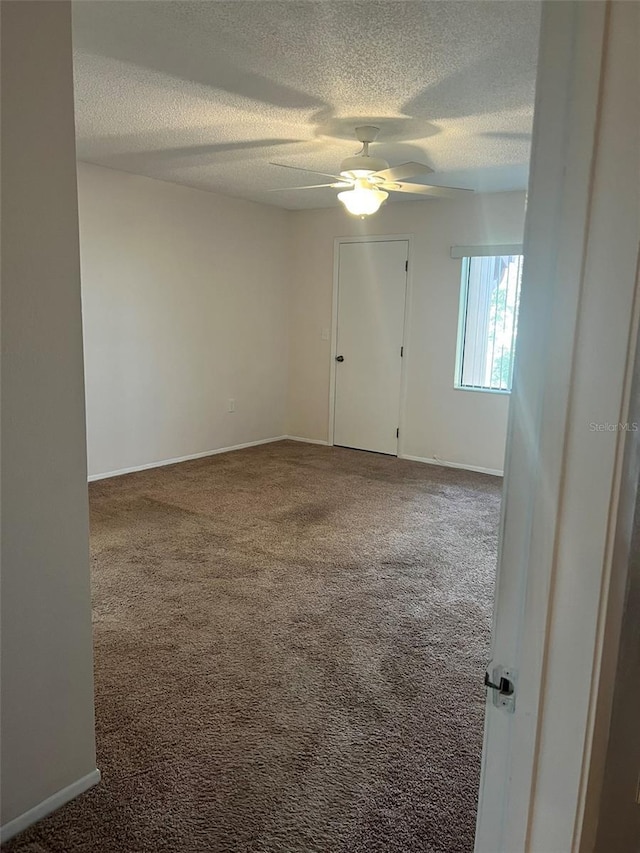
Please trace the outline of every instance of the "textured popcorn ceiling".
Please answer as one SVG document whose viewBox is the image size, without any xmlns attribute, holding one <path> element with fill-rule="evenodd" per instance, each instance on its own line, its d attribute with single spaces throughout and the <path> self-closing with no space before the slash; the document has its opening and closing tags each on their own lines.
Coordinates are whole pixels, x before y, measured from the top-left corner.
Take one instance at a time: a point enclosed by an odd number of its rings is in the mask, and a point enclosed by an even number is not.
<svg viewBox="0 0 640 853">
<path fill-rule="evenodd" d="M 436 169 L 428 181 L 489 192 L 526 187 L 532 119 L 540 3 L 469 0 L 465 2 L 372 2 L 328 1 L 176 2 L 80 0 L 74 4 L 74 31 L 78 159 L 161 179 L 293 209 L 336 205 L 335 189 L 272 192 L 268 190 L 321 182 L 322 178 L 269 165 L 270 160 L 334 173 L 342 159 L 359 150 L 352 131 L 357 124 L 372 123 L 381 126 L 380 143 L 372 150 L 393 164 L 415 159 Z M 392 201 L 413 200 L 417 197 L 397 194 Z"/>
</svg>

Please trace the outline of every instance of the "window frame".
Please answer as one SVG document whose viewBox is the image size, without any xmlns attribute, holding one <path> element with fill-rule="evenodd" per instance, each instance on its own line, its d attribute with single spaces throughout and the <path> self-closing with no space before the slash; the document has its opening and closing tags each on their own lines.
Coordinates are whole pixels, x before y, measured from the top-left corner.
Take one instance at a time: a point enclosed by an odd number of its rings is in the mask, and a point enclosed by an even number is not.
<svg viewBox="0 0 640 853">
<path fill-rule="evenodd" d="M 467 317 L 468 313 L 468 299 L 471 262 L 473 258 L 482 257 L 501 257 L 518 255 L 523 257 L 523 247 L 519 244 L 508 244 L 485 247 L 467 246 L 451 247 L 451 258 L 461 259 L 460 274 L 459 304 L 458 315 L 455 363 L 453 388 L 457 391 L 484 393 L 499 395 L 508 395 L 512 394 L 512 388 L 506 389 L 465 385 L 461 382 L 464 354 Z M 513 364 L 510 377 L 513 378 Z"/>
</svg>

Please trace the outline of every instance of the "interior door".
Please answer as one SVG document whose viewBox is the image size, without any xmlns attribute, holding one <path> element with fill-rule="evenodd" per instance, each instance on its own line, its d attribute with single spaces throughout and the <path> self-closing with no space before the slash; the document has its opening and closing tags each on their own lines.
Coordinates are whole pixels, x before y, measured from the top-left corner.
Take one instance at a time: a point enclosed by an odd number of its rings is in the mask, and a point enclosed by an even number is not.
<svg viewBox="0 0 640 853">
<path fill-rule="evenodd" d="M 607 735 L 599 694 L 612 680 L 605 647 L 623 599 L 624 586 L 612 557 L 620 542 L 617 529 L 625 443 L 633 433 L 620 428 L 629 424 L 630 365 L 637 338 L 638 296 L 636 285 L 640 223 L 637 183 L 628 178 L 637 165 L 639 119 L 637 91 L 638 3 L 543 3 L 529 197 L 524 240 L 524 262 L 514 383 L 510 404 L 501 543 L 490 671 L 494 685 L 498 680 L 497 666 L 508 670 L 515 689 L 511 698 L 491 686 L 488 695 L 475 853 L 526 853 L 594 851 L 593 824 L 597 809 L 587 795 L 600 774 Z"/>
<path fill-rule="evenodd" d="M 397 455 L 401 388 L 402 358 L 408 255 L 408 240 L 386 240 L 380 241 L 342 243 L 339 247 L 334 424 L 334 444 L 359 449 Z"/>
</svg>

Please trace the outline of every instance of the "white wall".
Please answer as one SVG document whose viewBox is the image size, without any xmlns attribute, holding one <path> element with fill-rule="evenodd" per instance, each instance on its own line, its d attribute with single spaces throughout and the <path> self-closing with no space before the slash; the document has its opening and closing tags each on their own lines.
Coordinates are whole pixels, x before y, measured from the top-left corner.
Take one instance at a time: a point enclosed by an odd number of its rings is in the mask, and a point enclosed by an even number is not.
<svg viewBox="0 0 640 853">
<path fill-rule="evenodd" d="M 95 166 L 79 164 L 78 173 L 87 402 L 89 473 L 95 475 L 282 435 L 286 432 L 288 349 L 288 252 L 286 211 Z M 227 412 L 229 398 L 235 399 L 236 413 Z"/>
<path fill-rule="evenodd" d="M 75 159 L 70 6 L 67 2 L 5 2 L 1 3 L 2 190 L 2 682 L 2 836 L 13 833 L 39 815 L 38 807 L 51 796 L 66 798 L 99 778 L 95 766 L 83 369 Z"/>
<path fill-rule="evenodd" d="M 290 212 L 81 163 L 78 168 L 87 401 L 89 473 L 98 475 L 287 434 L 324 441 L 328 436 L 330 363 L 330 344 L 320 333 L 331 325 L 334 236 L 413 233 L 412 302 L 407 351 L 408 388 L 401 446 L 403 454 L 499 470 L 503 468 L 508 396 L 453 389 L 461 262 L 450 259 L 450 245 L 521 242 L 524 216 L 524 193 L 480 195 L 460 201 L 421 201 L 387 205 L 369 222 L 351 218 L 340 209 Z M 235 399 L 236 413 L 227 412 L 229 397 Z"/>
<path fill-rule="evenodd" d="M 408 330 L 406 415 L 401 443 L 402 454 L 500 470 L 503 466 L 509 396 L 453 389 L 455 362 L 461 262 L 449 258 L 451 245 L 479 245 L 522 242 L 524 222 L 524 192 L 478 195 L 462 200 L 436 200 L 387 204 L 370 220 L 354 219 L 340 209 L 301 211 L 292 216 L 292 255 L 289 415 L 289 434 L 326 441 L 328 434 L 330 367 L 330 343 L 321 339 L 321 329 L 331 326 L 333 275 L 333 240 L 338 236 L 413 234 L 411 317 Z"/>
</svg>

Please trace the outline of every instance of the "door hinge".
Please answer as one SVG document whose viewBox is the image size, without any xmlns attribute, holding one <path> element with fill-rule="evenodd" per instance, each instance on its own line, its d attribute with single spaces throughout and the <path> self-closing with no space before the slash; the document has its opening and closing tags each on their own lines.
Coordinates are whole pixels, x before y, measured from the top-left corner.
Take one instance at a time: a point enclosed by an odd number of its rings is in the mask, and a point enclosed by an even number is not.
<svg viewBox="0 0 640 853">
<path fill-rule="evenodd" d="M 397 428 L 396 433 L 396 437 L 399 438 L 399 428 Z"/>
<path fill-rule="evenodd" d="M 405 271 L 408 271 L 408 261 L 409 260 L 405 261 Z"/>
<path fill-rule="evenodd" d="M 501 666 L 494 666 L 490 672 L 486 670 L 484 676 L 484 684 L 486 688 L 493 690 L 493 704 L 497 707 L 501 707 L 510 712 L 515 711 L 515 685 L 512 671 Z"/>
<path fill-rule="evenodd" d="M 400 356 L 403 357 L 403 354 L 404 348 L 405 347 L 401 346 Z"/>
</svg>

